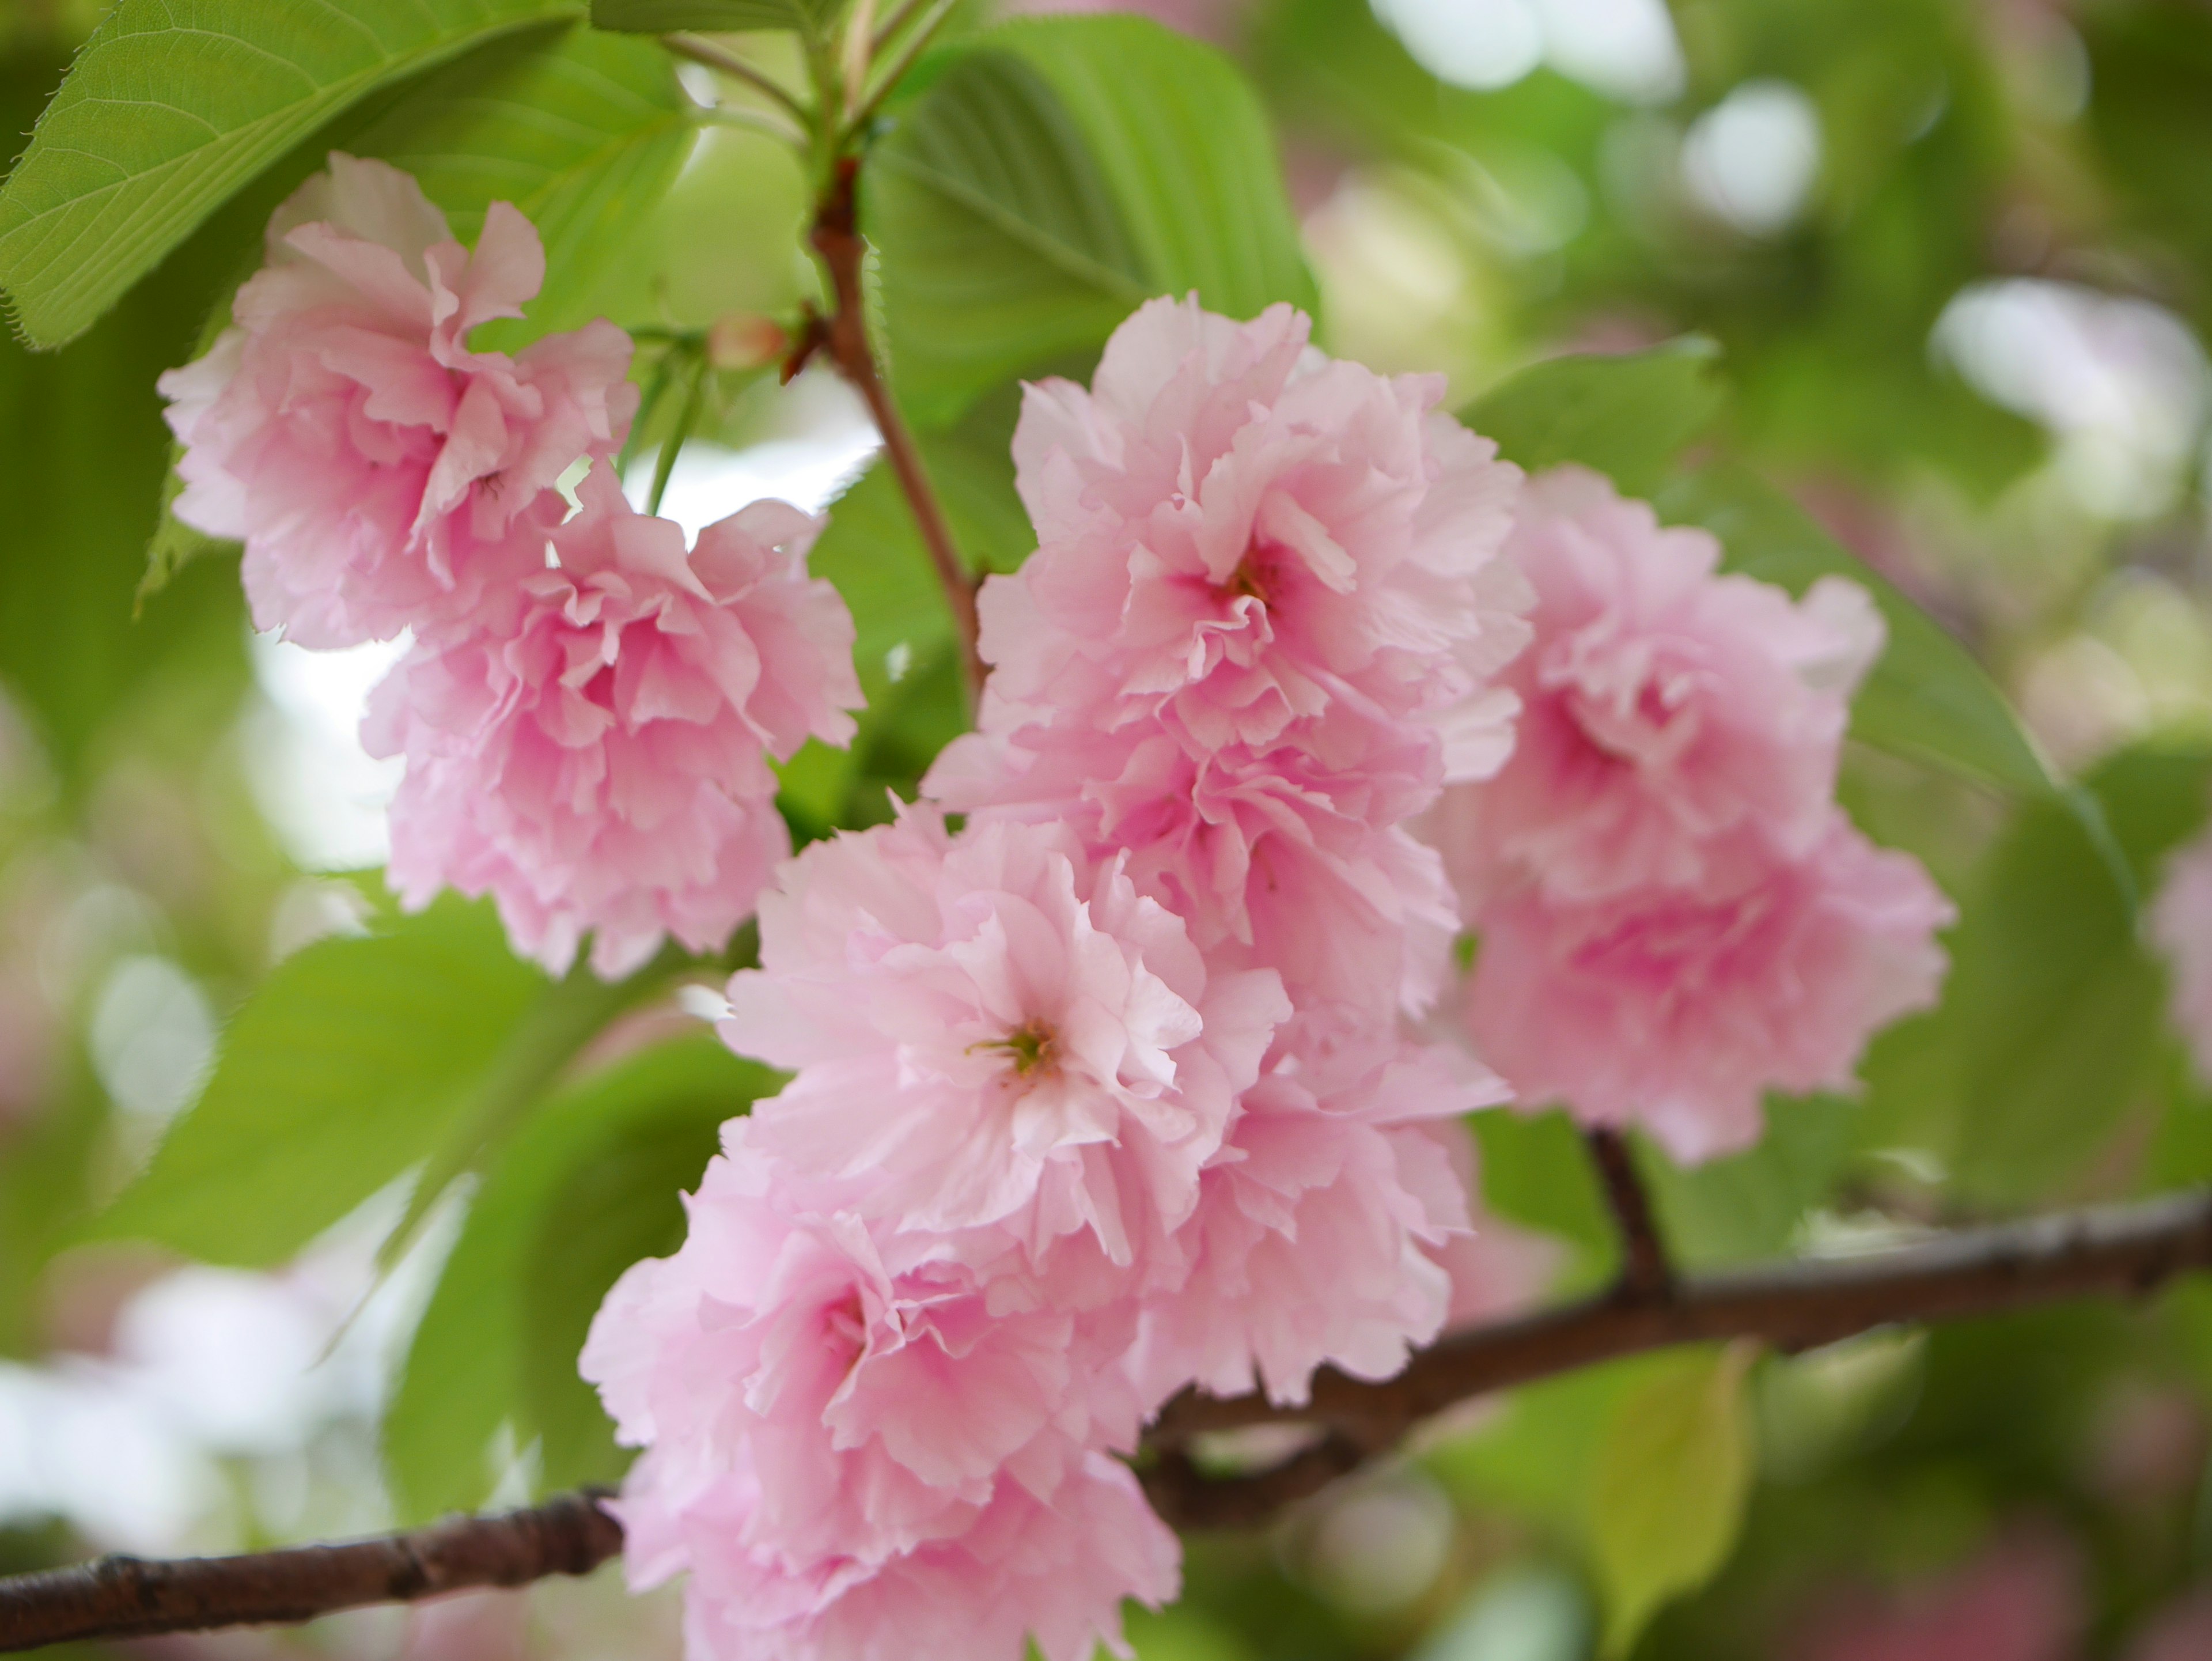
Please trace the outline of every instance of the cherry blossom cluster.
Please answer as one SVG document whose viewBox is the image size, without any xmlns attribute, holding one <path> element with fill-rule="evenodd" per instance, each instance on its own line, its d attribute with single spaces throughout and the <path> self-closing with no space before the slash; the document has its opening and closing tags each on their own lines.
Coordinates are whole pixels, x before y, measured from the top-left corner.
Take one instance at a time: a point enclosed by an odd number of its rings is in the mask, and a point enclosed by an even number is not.
<svg viewBox="0 0 2212 1661">
<path fill-rule="evenodd" d="M 1119 1646 L 1121 1602 L 1174 1595 L 1179 1553 L 1123 1463 L 1148 1416 L 1184 1385 L 1302 1400 L 1319 1366 L 1383 1378 L 1445 1324 L 1523 1293 L 1540 1268 L 1506 1230 L 1469 1231 L 1466 1114 L 1504 1092 L 1460 1047 L 1406 1036 L 1447 977 L 1454 911 L 1438 856 L 1406 830 L 1446 784 L 1503 759 L 1510 710 L 1492 678 L 1524 639 L 1524 586 L 1501 558 L 1518 473 L 1436 408 L 1439 380 L 1383 378 L 1310 350 L 1305 319 L 1283 307 L 1241 325 L 1164 300 L 1146 306 L 1113 337 L 1091 389 L 1053 381 L 1029 389 L 1014 447 L 1038 551 L 981 595 L 989 682 L 976 733 L 955 743 L 896 823 L 806 849 L 761 903 L 761 966 L 732 979 L 726 1037 L 794 1076 L 727 1132 L 674 1258 L 637 1265 L 609 1296 L 583 1357 L 626 1439 L 646 1448 L 619 1503 L 641 1583 L 689 1569 L 689 1632 L 702 1658 L 865 1658 L 962 1653 L 1013 1661 L 1027 1633 L 1051 1661 Z"/>
<path fill-rule="evenodd" d="M 162 378 L 185 484 L 173 509 L 188 525 L 244 544 L 242 575 L 255 623 L 309 648 L 337 648 L 411 632 L 412 648 L 376 694 L 363 739 L 374 754 L 404 756 L 408 770 L 392 812 L 391 883 L 409 906 L 423 906 L 442 887 L 493 896 L 516 948 L 560 973 L 591 934 L 592 966 L 611 977 L 638 966 L 670 934 L 696 952 L 720 947 L 790 847 L 767 757 L 787 757 L 810 735 L 842 744 L 860 697 L 849 659 L 854 625 L 832 586 L 805 576 L 804 556 L 821 522 L 781 503 L 761 503 L 708 529 L 689 556 L 679 526 L 632 512 L 610 472 L 637 404 L 628 334 L 605 321 L 541 338 L 514 356 L 471 349 L 478 324 L 520 316 L 544 279 L 538 234 L 511 204 L 493 204 L 473 253 L 463 248 L 410 175 L 384 163 L 336 154 L 271 219 L 265 266 L 239 289 L 231 326 L 201 359 Z M 589 461 L 577 514 L 556 484 L 579 461 Z"/>
<path fill-rule="evenodd" d="M 698 1661 L 884 1661 L 921 1655 L 1079 1661 L 1121 1641 L 1121 1603 L 1174 1596 L 1180 1555 L 1127 1464 L 1147 1420 L 1184 1388 L 1302 1402 L 1322 1366 L 1379 1379 L 1446 1327 L 1524 1299 L 1547 1273 L 1543 1248 L 1475 1215 L 1472 1110 L 1562 1099 L 1587 1123 L 1639 1123 L 1686 1160 L 1754 1140 L 1763 1092 L 1843 1087 L 1869 1032 L 1935 995 L 1948 904 L 1913 861 L 1869 844 L 1834 801 L 1849 696 L 1882 642 L 1865 593 L 1828 581 L 1801 599 L 1717 569 L 1717 546 L 1573 470 L 1529 481 L 1442 410 L 1440 377 L 1388 377 L 1322 356 L 1288 307 L 1242 324 L 1161 299 L 1116 331 L 1089 387 L 1054 380 L 1026 389 L 1013 455 L 1037 551 L 981 590 L 982 706 L 891 823 L 790 852 L 769 761 L 853 733 L 852 619 L 804 557 L 822 522 L 780 502 L 757 503 L 699 535 L 629 508 L 611 472 L 634 410 L 627 338 L 604 323 L 503 356 L 467 344 L 477 324 L 518 315 L 543 281 L 543 250 L 521 215 L 495 206 L 471 254 L 405 173 L 342 155 L 281 210 L 229 330 L 203 360 L 167 377 L 190 524 L 240 541 L 256 622 L 323 648 L 412 633 L 363 728 L 370 749 L 408 763 L 392 814 L 392 884 L 413 905 L 447 886 L 494 897 L 517 948 L 561 970 L 586 946 L 602 975 L 633 970 L 667 937 L 705 952 L 758 906 L 759 963 L 730 981 L 724 1038 L 791 1079 L 726 1129 L 675 1256 L 635 1265 L 607 1297 L 581 1360 L 637 1459 L 618 1504 L 635 1585 L 687 1574 L 687 1631 Z M 1474 969 L 1455 989 L 1461 931 L 1477 936 Z"/>
<path fill-rule="evenodd" d="M 1884 625 L 1863 588 L 1824 577 L 1800 599 L 1742 575 L 1716 575 L 1720 545 L 1702 530 L 1662 527 L 1648 505 L 1620 498 L 1599 475 L 1565 467 L 1528 484 L 1508 552 L 1535 587 L 1534 642 L 1501 678 L 1522 701 L 1516 747 L 1495 777 L 1452 790 L 1429 827 L 1443 849 L 1479 950 L 1459 1013 L 1474 1044 L 1529 1106 L 1563 1100 L 1584 1123 L 1644 1126 L 1679 1160 L 1693 1163 L 1750 1146 L 1763 1134 L 1763 1093 L 1849 1089 L 1865 1041 L 1881 1025 L 1935 1001 L 1947 961 L 1934 937 L 1955 912 L 1915 859 L 1871 844 L 1835 802 L 1835 783 L 1851 691 L 1881 649 Z"/>
</svg>

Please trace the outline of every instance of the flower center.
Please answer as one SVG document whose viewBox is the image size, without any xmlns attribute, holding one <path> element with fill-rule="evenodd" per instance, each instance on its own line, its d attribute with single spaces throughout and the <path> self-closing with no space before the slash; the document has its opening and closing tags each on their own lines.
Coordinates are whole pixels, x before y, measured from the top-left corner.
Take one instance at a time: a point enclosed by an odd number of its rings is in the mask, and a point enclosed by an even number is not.
<svg viewBox="0 0 2212 1661">
<path fill-rule="evenodd" d="M 981 1050 L 1003 1051 L 1011 1058 L 1015 1075 L 1024 1079 L 1054 1064 L 1054 1044 L 1052 1031 L 1040 1022 L 1033 1019 L 999 1039 L 981 1041 L 969 1047 L 970 1050 Z"/>
</svg>

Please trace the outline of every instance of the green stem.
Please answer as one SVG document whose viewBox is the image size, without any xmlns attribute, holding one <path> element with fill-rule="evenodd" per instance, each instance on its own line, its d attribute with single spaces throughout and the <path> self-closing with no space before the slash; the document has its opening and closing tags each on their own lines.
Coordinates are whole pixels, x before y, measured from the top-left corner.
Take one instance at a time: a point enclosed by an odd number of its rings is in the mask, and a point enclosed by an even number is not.
<svg viewBox="0 0 2212 1661">
<path fill-rule="evenodd" d="M 658 514 L 678 453 L 696 424 L 703 399 L 709 367 L 703 353 L 697 361 L 684 405 L 680 411 L 675 429 L 663 444 L 656 459 L 655 470 L 646 509 L 647 514 Z"/>
</svg>

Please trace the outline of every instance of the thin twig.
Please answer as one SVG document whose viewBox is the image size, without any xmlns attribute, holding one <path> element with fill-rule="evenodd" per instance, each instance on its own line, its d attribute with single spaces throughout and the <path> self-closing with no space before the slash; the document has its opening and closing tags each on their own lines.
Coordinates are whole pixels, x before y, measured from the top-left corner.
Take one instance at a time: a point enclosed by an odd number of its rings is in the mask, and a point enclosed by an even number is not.
<svg viewBox="0 0 2212 1661">
<path fill-rule="evenodd" d="M 858 161 L 841 159 L 818 209 L 810 237 L 830 277 L 833 310 L 823 322 L 823 342 L 840 370 L 859 392 L 871 411 L 951 611 L 961 647 L 963 673 L 971 699 L 979 692 L 986 670 L 979 652 L 975 581 L 964 567 L 915 441 L 880 375 L 866 332 L 862 281 L 865 244 L 857 227 L 855 204 Z"/>
<path fill-rule="evenodd" d="M 871 42 L 871 56 L 879 56 L 884 48 L 924 5 L 929 3 L 931 0 L 902 0 L 896 10 L 878 27 Z"/>
<path fill-rule="evenodd" d="M 800 99 L 768 74 L 743 58 L 713 41 L 694 33 L 678 32 L 659 37 L 669 52 L 744 82 L 783 106 L 798 119 L 802 131 L 811 130 L 815 115 Z"/>
<path fill-rule="evenodd" d="M 693 370 L 691 383 L 672 431 L 663 442 L 657 457 L 646 511 L 649 514 L 657 515 L 678 456 L 696 421 L 703 400 L 709 371 L 709 363 L 702 352 Z"/>
<path fill-rule="evenodd" d="M 1670 1294 L 1673 1275 L 1648 1194 L 1635 1166 L 1632 1147 L 1620 1131 L 1595 1126 L 1585 1130 L 1586 1143 L 1601 1180 L 1620 1243 L 1623 1257 L 1615 1295 L 1633 1299 L 1660 1300 Z"/>
<path fill-rule="evenodd" d="M 1617 1293 L 1446 1336 L 1388 1381 L 1365 1382 L 1324 1369 L 1305 1404 L 1283 1408 L 1255 1395 L 1224 1400 L 1188 1391 L 1168 1404 L 1152 1430 L 1139 1471 L 1152 1501 L 1170 1523 L 1186 1528 L 1251 1526 L 1391 1448 L 1414 1426 L 1460 1401 L 1638 1353 L 1683 1343 L 1748 1338 L 1794 1352 L 1887 1326 L 1990 1314 L 2082 1296 L 2142 1294 L 2187 1271 L 2212 1267 L 2212 1189 L 1948 1235 L 1922 1244 L 1844 1260 L 1811 1260 L 1678 1282 L 1664 1298 Z M 0 1652 L 64 1640 L 298 1620 L 367 1603 L 416 1599 L 470 1586 L 518 1585 L 553 1573 L 582 1573 L 620 1548 L 619 1530 L 586 1493 L 505 1517 L 453 1519 L 413 1535 L 231 1558 L 163 1563 L 112 1558 L 80 1567 L 0 1579 Z M 1320 1439 L 1279 1466 L 1253 1475 L 1212 1480 L 1199 1470 L 1186 1450 L 1200 1433 L 1268 1422 L 1317 1425 Z"/>
<path fill-rule="evenodd" d="M 451 1518 L 424 1530 L 352 1542 L 227 1557 L 155 1561 L 115 1555 L 73 1567 L 0 1579 L 0 1651 L 19 1651 L 73 1640 L 114 1638 L 252 1624 L 297 1622 L 362 1605 L 416 1600 L 474 1587 L 522 1585 L 550 1575 L 585 1575 L 622 1549 L 622 1528 L 599 1504 L 604 1491 L 587 1490 L 501 1516 Z"/>
<path fill-rule="evenodd" d="M 848 134 L 857 133 L 866 126 L 891 91 L 899 84 L 929 44 L 939 27 L 950 14 L 957 0 L 938 0 L 890 64 L 878 78 L 874 88 L 849 116 L 845 127 Z"/>
</svg>

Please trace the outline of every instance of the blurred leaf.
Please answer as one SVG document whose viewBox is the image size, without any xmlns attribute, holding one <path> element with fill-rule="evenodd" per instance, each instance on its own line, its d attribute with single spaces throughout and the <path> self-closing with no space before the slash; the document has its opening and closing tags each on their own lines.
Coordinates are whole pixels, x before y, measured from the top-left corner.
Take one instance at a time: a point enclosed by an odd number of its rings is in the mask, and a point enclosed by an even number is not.
<svg viewBox="0 0 2212 1661">
<path fill-rule="evenodd" d="M 2168 4 L 2102 5 L 2085 10 L 2079 23 L 2089 57 L 2088 126 L 2105 161 L 2102 175 L 2121 202 L 2154 238 L 2176 246 L 2194 262 L 2194 305 L 2200 327 L 2212 320 L 2212 18 L 2199 6 Z"/>
<path fill-rule="evenodd" d="M 1704 526 L 1723 544 L 1725 567 L 1802 593 L 1824 575 L 1845 576 L 1869 591 L 1888 625 L 1887 646 L 1856 696 L 1852 712 L 1851 735 L 1876 748 L 1948 769 L 1972 781 L 2016 794 L 2046 797 L 2055 788 L 2050 772 L 2003 695 L 1969 652 L 1885 578 L 1842 548 L 1778 490 L 1741 472 L 1717 467 L 1674 482 L 1661 493 L 1657 504 L 1663 520 Z"/>
<path fill-rule="evenodd" d="M 1312 310 L 1314 299 L 1265 117 L 1242 76 L 1216 52 L 1143 18 L 1094 15 L 1018 21 L 984 34 L 907 107 L 871 160 L 863 207 L 869 237 L 880 252 L 888 353 L 900 397 L 922 425 L 944 424 L 989 387 L 1093 349 L 1144 299 L 1195 290 L 1210 309 L 1243 319 L 1282 299 Z"/>
<path fill-rule="evenodd" d="M 0 276 L 19 327 L 34 345 L 53 347 L 78 336 L 228 198 L 319 125 L 377 88 L 453 58 L 472 45 L 545 20 L 580 15 L 580 0 L 422 0 L 398 8 L 374 0 L 323 0 L 316 8 L 222 4 L 215 0 L 120 0 L 96 28 L 35 128 L 29 147 L 0 192 Z"/>
<path fill-rule="evenodd" d="M 601 30 L 662 33 L 681 31 L 733 32 L 779 28 L 816 33 L 842 9 L 847 0 L 591 0 L 591 22 Z"/>
<path fill-rule="evenodd" d="M 474 338 L 480 349 L 511 348 L 540 334 L 580 326 L 596 313 L 589 303 L 604 267 L 627 254 L 690 150 L 696 127 L 669 54 L 653 43 L 602 33 L 580 24 L 495 42 L 426 77 L 349 143 L 353 153 L 386 160 L 413 174 L 464 243 L 474 244 L 490 203 L 509 201 L 532 220 L 544 243 L 547 277 L 525 323 L 498 323 Z"/>
<path fill-rule="evenodd" d="M 1571 355 L 1538 362 L 1508 377 L 1460 411 L 1460 419 L 1474 431 L 1497 441 L 1503 456 L 1531 472 L 1572 462 L 1607 473 L 1625 495 L 1644 495 L 1656 486 L 1677 454 L 1708 429 L 1725 402 L 1726 392 L 1717 373 L 1719 350 L 1708 338 L 1690 335 L 1643 351 L 1611 355 Z"/>
<path fill-rule="evenodd" d="M 1954 1174 L 1963 1193 L 1988 1201 L 2013 1203 L 2044 1196 L 2081 1176 L 2154 1080 L 2163 977 L 2139 941 L 2136 918 L 2105 876 L 2106 856 L 2065 802 L 2027 803 L 1990 857 L 1982 883 L 1954 938 L 1954 977 L 1940 1019 L 1955 1048 L 1959 1105 Z M 2212 757 L 2148 745 L 2118 753 L 2084 780 L 2139 886 L 2154 883 L 2160 860 L 2203 820 Z"/>
<path fill-rule="evenodd" d="M 1619 1402 L 1597 1452 L 1593 1474 L 1590 1518 L 1593 1548 L 1605 1604 L 1604 1652 L 1625 1656 L 1653 1613 L 1664 1603 L 1705 1583 L 1724 1565 L 1737 1537 L 1753 1470 L 1751 1421 L 1744 1397 L 1743 1380 L 1757 1351 L 1743 1342 L 1720 1352 L 1674 1355 Z"/>
<path fill-rule="evenodd" d="M 574 1391 L 595 1417 L 599 1412 L 574 1370 L 584 1329 L 613 1279 L 633 1261 L 672 1250 L 683 1233 L 679 1190 L 696 1188 L 722 1123 L 779 1081 L 704 1034 L 659 1045 L 620 1062 L 550 1099 L 502 1151 L 486 1175 L 416 1331 L 383 1427 L 383 1454 L 403 1518 L 414 1522 L 483 1503 L 497 1475 L 487 1466 L 487 1446 L 502 1422 L 514 1421 L 520 1443 L 545 1433 L 550 1453 L 540 1474 L 550 1487 L 574 1479 L 553 1475 L 550 1445 L 558 1439 L 566 1459 L 578 1441 Z M 550 1409 L 559 1434 L 548 1432 L 544 1409 Z M 589 1424 L 604 1441 L 603 1418 Z"/>
<path fill-rule="evenodd" d="M 1535 1114 L 1503 1106 L 1471 1115 L 1466 1121 L 1478 1141 L 1481 1191 L 1485 1206 L 1500 1217 L 1559 1237 L 1577 1247 L 1577 1271 L 1567 1277 L 1568 1284 L 1593 1282 L 1612 1268 L 1618 1253 L 1617 1237 L 1581 1131 L 1564 1111 L 1555 1109 Z"/>
<path fill-rule="evenodd" d="M 1764 1103 L 1767 1130 L 1754 1147 L 1691 1168 L 1676 1167 L 1647 1142 L 1639 1165 L 1652 1191 L 1665 1238 L 1676 1260 L 1685 1267 L 1704 1268 L 1769 1258 L 1784 1253 L 1805 1212 L 1823 1199 L 1851 1153 L 1855 1104 L 1829 1095 L 1794 1098 L 1770 1095 Z"/>
<path fill-rule="evenodd" d="M 207 1089 L 171 1128 L 146 1171 L 88 1230 L 94 1238 L 148 1238 L 204 1261 L 248 1267 L 274 1266 L 434 1149 L 547 987 L 544 976 L 513 957 L 491 907 L 446 899 L 375 935 L 320 940 L 274 968 L 228 1025 Z"/>
<path fill-rule="evenodd" d="M 1467 1434 L 1446 1440 L 1422 1455 L 1424 1463 L 1463 1505 L 1476 1510 L 1499 1509 L 1545 1528 L 1561 1546 L 1581 1550 L 1589 1543 L 1594 1474 L 1606 1427 L 1617 1418 L 1618 1404 L 1672 1358 L 1646 1355 L 1595 1366 L 1516 1389 Z"/>
</svg>

